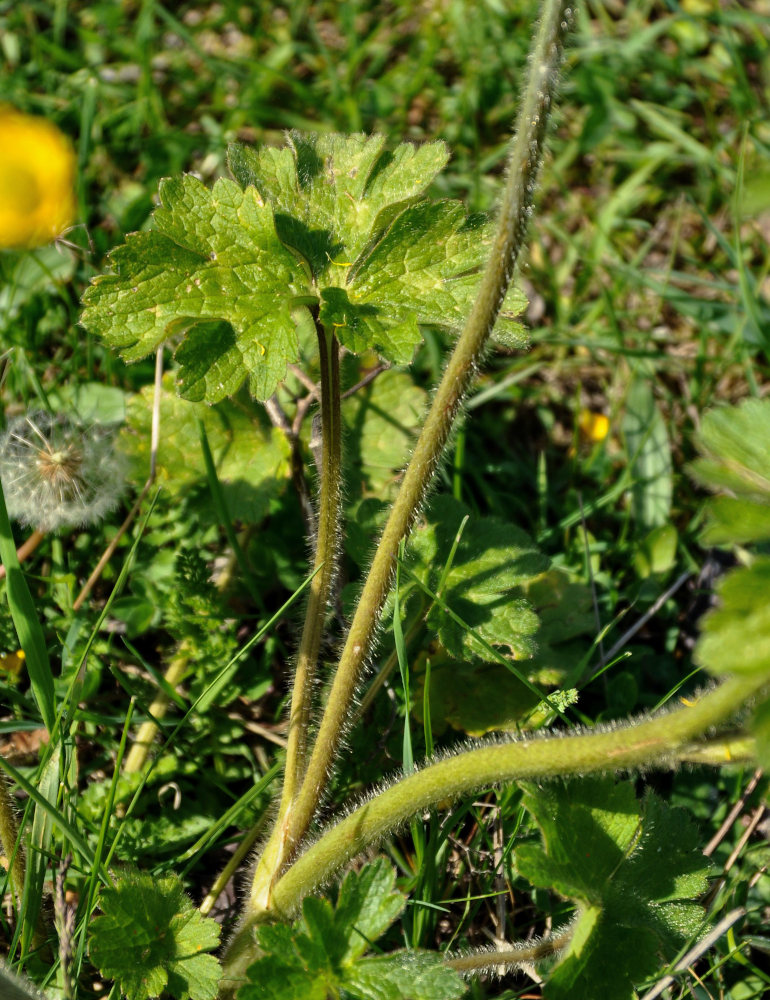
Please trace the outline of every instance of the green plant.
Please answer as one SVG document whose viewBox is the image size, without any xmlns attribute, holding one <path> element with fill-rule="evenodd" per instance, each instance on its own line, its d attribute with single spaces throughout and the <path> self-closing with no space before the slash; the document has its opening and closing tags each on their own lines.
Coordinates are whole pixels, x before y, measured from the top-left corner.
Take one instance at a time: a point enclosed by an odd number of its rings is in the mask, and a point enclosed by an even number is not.
<svg viewBox="0 0 770 1000">
<path fill-rule="evenodd" d="M 225 956 L 223 992 L 240 987 L 240 996 L 324 996 L 342 990 L 365 997 L 375 975 L 383 996 L 453 996 L 461 989 L 447 969 L 475 970 L 563 954 L 549 987 L 553 997 L 601 987 L 591 957 L 621 953 L 629 972 L 616 988 L 625 995 L 698 930 L 699 910 L 686 901 L 703 890 L 703 868 L 684 851 L 655 882 L 645 850 L 682 829 L 682 821 L 651 798 L 640 809 L 629 788 L 587 782 L 582 790 L 527 789 L 527 807 L 542 827 L 547 850 L 526 850 L 517 862 L 520 875 L 580 902 L 575 926 L 529 954 L 481 952 L 440 962 L 421 953 L 364 959 L 360 936 L 373 945 L 403 905 L 382 867 L 367 868 L 358 883 L 349 875 L 334 906 L 307 897 L 354 857 L 426 809 L 507 780 L 549 778 L 673 762 L 703 733 L 733 714 L 768 683 L 764 657 L 692 706 L 605 732 L 487 744 L 445 758 L 399 780 L 352 811 L 312 843 L 309 837 L 393 581 L 399 575 L 390 610 L 400 666 L 407 667 L 401 615 L 410 598 L 399 586 L 410 565 L 398 552 L 422 505 L 462 401 L 503 303 L 499 335 L 522 343 L 512 316 L 522 303 L 518 292 L 506 292 L 526 226 L 544 138 L 564 12 L 562 4 L 547 3 L 530 72 L 498 234 L 451 203 L 428 203 L 420 196 L 446 156 L 439 144 L 384 153 L 381 140 L 358 137 L 293 138 L 289 150 L 233 148 L 230 163 L 237 182 L 219 181 L 211 192 L 192 178 L 165 182 L 154 230 L 133 238 L 112 257 L 116 273 L 99 279 L 88 296 L 84 323 L 135 360 L 153 351 L 171 334 L 185 334 L 177 353 L 182 394 L 212 403 L 235 391 L 246 377 L 256 396 L 270 400 L 289 363 L 316 338 L 320 355 L 322 452 L 315 560 L 294 682 L 284 783 L 274 827 L 257 862 L 242 923 Z M 393 364 L 409 360 L 423 324 L 455 326 L 470 314 L 438 390 L 378 546 L 314 734 L 314 685 L 338 559 L 342 426 L 339 346 L 355 353 L 373 349 Z M 429 620 L 447 651 L 517 670 L 537 621 L 522 592 L 546 567 L 525 536 L 513 530 L 498 544 L 467 545 L 462 530 L 434 512 L 450 548 L 438 575 L 421 579 Z M 128 877 L 116 888 L 102 892 L 104 916 L 92 928 L 91 959 L 131 997 L 151 996 L 165 987 L 176 996 L 210 997 L 217 985 L 210 970 L 194 978 L 178 973 L 187 950 L 215 946 L 211 930 L 177 936 L 176 927 L 196 924 L 177 885 L 166 886 L 154 897 L 146 883 Z M 163 948 L 128 958 L 109 945 L 116 924 L 127 921 L 150 892 L 141 945 L 154 946 L 153 926 L 164 926 Z M 545 694 L 523 675 L 542 717 L 564 710 L 565 701 Z M 735 643 L 728 639 L 719 656 L 706 659 L 714 673 L 734 673 Z M 627 931 L 642 914 L 644 948 L 608 932 L 611 918 Z M 600 843 L 595 866 L 580 867 L 582 840 Z M 269 920 L 294 917 L 303 898 L 302 919 L 292 927 L 268 927 Z M 489 257 L 475 307 L 478 268 Z M 410 768 L 406 727 L 404 765 Z"/>
</svg>

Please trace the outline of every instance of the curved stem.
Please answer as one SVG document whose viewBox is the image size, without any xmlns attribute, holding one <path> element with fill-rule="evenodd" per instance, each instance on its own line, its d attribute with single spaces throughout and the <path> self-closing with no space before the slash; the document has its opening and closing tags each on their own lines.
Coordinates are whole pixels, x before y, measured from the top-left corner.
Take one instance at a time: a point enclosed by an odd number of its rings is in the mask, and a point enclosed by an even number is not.
<svg viewBox="0 0 770 1000">
<path fill-rule="evenodd" d="M 561 55 L 561 45 L 568 26 L 564 0 L 545 0 L 529 63 L 527 84 L 520 109 L 508 166 L 508 177 L 496 236 L 473 309 L 442 378 L 373 559 L 341 656 L 303 781 L 295 799 L 286 836 L 295 844 L 305 835 L 317 807 L 349 717 L 353 696 L 372 648 L 382 609 L 390 588 L 400 542 L 408 535 L 441 457 L 463 397 L 467 392 L 508 288 L 525 235 L 544 145 L 545 133 Z M 252 908 L 260 906 L 260 894 L 252 891 Z"/>
<path fill-rule="evenodd" d="M 546 737 L 486 745 L 445 758 L 405 777 L 360 806 L 328 830 L 298 858 L 273 887 L 271 916 L 291 918 L 303 898 L 327 882 L 341 867 L 424 810 L 461 797 L 481 788 L 514 780 L 543 779 L 619 771 L 644 765 L 676 763 L 679 750 L 704 732 L 734 715 L 742 705 L 767 685 L 767 677 L 743 676 L 729 679 L 684 707 L 610 731 Z M 221 996 L 231 996 L 244 978 L 246 969 L 255 960 L 254 926 L 268 916 L 267 912 L 248 912 L 225 953 Z"/>
<path fill-rule="evenodd" d="M 416 814 L 444 801 L 454 800 L 477 789 L 513 780 L 547 778 L 613 771 L 675 760 L 680 747 L 734 714 L 746 700 L 767 684 L 767 677 L 744 676 L 729 679 L 686 706 L 612 731 L 530 739 L 481 746 L 443 759 L 403 779 L 359 807 L 326 832 L 320 840 L 299 857 L 274 888 L 274 907 L 282 913 L 293 913 L 302 897 L 327 881 L 336 870 Z"/>
<path fill-rule="evenodd" d="M 732 677 L 684 707 L 610 731 L 547 737 L 486 745 L 445 758 L 406 777 L 358 807 L 324 833 L 319 840 L 294 862 L 273 889 L 273 915 L 288 918 L 295 912 L 303 898 L 328 881 L 339 868 L 422 811 L 469 794 L 475 790 L 513 780 L 540 779 L 619 771 L 644 765 L 676 763 L 680 749 L 705 732 L 734 715 L 745 702 L 767 686 L 767 677 Z M 242 980 L 254 957 L 253 927 L 268 916 L 264 913 L 246 913 L 243 923 L 231 941 L 224 960 L 223 995 L 228 996 Z"/>
<path fill-rule="evenodd" d="M 269 906 L 271 888 L 296 846 L 292 822 L 293 804 L 305 774 L 313 684 L 329 602 L 332 594 L 336 569 L 339 515 L 341 492 L 341 430 L 339 348 L 336 338 L 317 323 L 321 370 L 321 414 L 323 449 L 321 464 L 321 492 L 317 524 L 314 576 L 310 589 L 294 677 L 283 788 L 276 824 L 256 868 L 252 888 L 252 902 L 256 909 Z"/>
</svg>

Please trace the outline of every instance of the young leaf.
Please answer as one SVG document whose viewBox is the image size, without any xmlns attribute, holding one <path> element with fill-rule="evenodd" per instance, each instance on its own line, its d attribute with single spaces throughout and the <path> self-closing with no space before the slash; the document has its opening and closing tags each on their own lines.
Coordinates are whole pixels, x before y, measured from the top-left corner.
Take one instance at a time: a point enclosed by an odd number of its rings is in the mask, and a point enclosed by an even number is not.
<svg viewBox="0 0 770 1000">
<path fill-rule="evenodd" d="M 471 657 L 489 660 L 489 652 L 479 640 L 503 649 L 515 659 L 530 656 L 536 647 L 534 636 L 540 622 L 530 603 L 523 595 L 520 586 L 547 569 L 549 560 L 541 554 L 523 531 L 496 518 L 471 518 L 465 526 L 448 572 L 444 576 L 443 567 L 468 509 L 451 497 L 439 496 L 431 505 L 424 525 L 413 533 L 407 553 L 407 566 L 440 600 L 434 604 L 427 620 L 450 655 L 459 660 Z"/>
<path fill-rule="evenodd" d="M 350 871 L 341 885 L 336 905 L 310 897 L 304 901 L 302 918 L 291 926 L 275 925 L 262 926 L 257 930 L 258 944 L 264 956 L 247 969 L 248 983 L 238 991 L 238 1000 L 325 1000 L 329 996 L 343 996 L 365 1000 L 445 1000 L 462 996 L 466 989 L 458 975 L 443 965 L 440 955 L 426 952 L 400 952 L 366 958 L 365 953 L 399 916 L 405 906 L 405 898 L 394 889 L 395 877 L 393 870 L 380 859 L 357 874 Z"/>
<path fill-rule="evenodd" d="M 101 892 L 100 903 L 103 915 L 95 919 L 91 925 L 89 950 L 92 960 L 103 976 L 114 979 L 127 1000 L 147 1000 L 158 997 L 165 991 L 177 1000 L 211 1000 L 215 997 L 221 970 L 215 957 L 203 953 L 217 947 L 220 929 L 216 922 L 202 917 L 185 895 L 180 881 L 174 875 L 152 876 L 143 872 L 121 875 L 114 888 L 106 888 Z"/>
<path fill-rule="evenodd" d="M 660 967 L 661 958 L 671 960 L 688 938 L 698 933 L 705 911 L 692 899 L 705 891 L 708 862 L 697 850 L 696 832 L 683 811 L 670 809 L 650 793 L 639 806 L 630 783 L 615 784 L 612 777 L 528 788 L 523 801 L 542 830 L 544 846 L 524 845 L 517 850 L 517 870 L 535 886 L 549 888 L 578 903 L 578 914 L 571 942 L 549 979 L 546 990 L 548 1000 L 631 1000 L 634 986 Z"/>
</svg>

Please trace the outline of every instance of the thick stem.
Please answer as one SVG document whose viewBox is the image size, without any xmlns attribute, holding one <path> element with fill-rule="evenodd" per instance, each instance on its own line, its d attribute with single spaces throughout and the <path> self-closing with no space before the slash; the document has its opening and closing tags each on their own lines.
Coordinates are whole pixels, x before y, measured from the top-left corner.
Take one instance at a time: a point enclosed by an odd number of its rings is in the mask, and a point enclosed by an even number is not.
<svg viewBox="0 0 770 1000">
<path fill-rule="evenodd" d="M 292 825 L 293 804 L 305 774 L 307 759 L 307 741 L 312 703 L 313 683 L 329 604 L 333 589 L 336 568 L 341 486 L 341 432 L 339 346 L 335 337 L 317 324 L 321 369 L 321 414 L 323 449 L 321 464 L 321 492 L 318 515 L 314 569 L 316 573 L 311 584 L 296 664 L 291 705 L 283 791 L 276 824 L 256 869 L 252 889 L 252 903 L 256 909 L 269 907 L 271 888 L 296 846 Z"/>
<path fill-rule="evenodd" d="M 682 708 L 608 732 L 561 735 L 482 746 L 441 760 L 404 778 L 348 814 L 293 863 L 273 888 L 271 916 L 288 919 L 295 913 L 302 899 L 328 881 L 341 867 L 424 810 L 461 797 L 481 788 L 515 780 L 579 776 L 597 772 L 611 772 L 655 764 L 677 763 L 680 749 L 714 726 L 730 718 L 749 699 L 767 685 L 767 678 L 733 677 Z M 246 914 L 225 955 L 220 996 L 230 997 L 244 979 L 246 969 L 255 959 L 254 926 L 269 915 L 254 911 Z"/>
<path fill-rule="evenodd" d="M 434 474 L 462 400 L 470 384 L 509 285 L 526 230 L 543 150 L 546 127 L 560 59 L 561 45 L 568 26 L 564 1 L 545 0 L 529 63 L 527 85 L 520 109 L 508 167 L 508 176 L 497 233 L 474 307 L 453 353 L 437 391 L 371 565 L 341 656 L 302 785 L 292 808 L 287 838 L 295 844 L 305 835 L 320 800 L 345 727 L 350 715 L 351 703 L 373 643 L 382 609 L 390 587 L 400 542 L 408 535 Z M 254 893 L 251 904 L 258 904 Z"/>
<path fill-rule="evenodd" d="M 478 973 L 493 969 L 498 973 L 534 963 L 553 956 L 563 950 L 569 944 L 573 931 L 569 927 L 543 940 L 516 944 L 506 948 L 487 951 L 481 950 L 462 955 L 450 956 L 445 957 L 445 964 L 461 973 Z"/>
<path fill-rule="evenodd" d="M 635 767 L 676 762 L 679 748 L 730 717 L 768 682 L 766 678 L 742 676 L 730 679 L 686 706 L 612 731 L 548 737 L 486 745 L 451 756 L 406 777 L 357 808 L 330 829 L 294 863 L 273 888 L 273 915 L 287 918 L 295 913 L 303 897 L 326 883 L 342 866 L 422 811 L 456 799 L 482 788 L 514 780 L 541 779 L 618 771 Z M 225 987 L 240 980 L 254 956 L 253 926 L 265 914 L 248 916 L 229 947 L 225 967 Z"/>
</svg>

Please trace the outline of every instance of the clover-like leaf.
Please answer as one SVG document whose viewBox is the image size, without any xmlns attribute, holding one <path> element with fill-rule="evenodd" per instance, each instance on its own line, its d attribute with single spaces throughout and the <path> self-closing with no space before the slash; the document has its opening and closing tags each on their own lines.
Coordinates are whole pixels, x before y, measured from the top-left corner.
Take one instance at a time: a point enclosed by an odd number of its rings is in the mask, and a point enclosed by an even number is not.
<svg viewBox="0 0 770 1000">
<path fill-rule="evenodd" d="M 181 882 L 174 875 L 154 876 L 144 873 L 129 873 L 121 876 L 114 887 L 103 889 L 100 898 L 102 914 L 91 923 L 89 947 L 91 958 L 103 976 L 114 979 L 127 1000 L 151 1000 L 166 991 L 177 1000 L 212 1000 L 216 996 L 221 967 L 215 957 L 204 953 L 218 946 L 220 928 L 216 922 L 201 916 L 184 893 Z"/>
<path fill-rule="evenodd" d="M 661 960 L 672 960 L 688 938 L 698 935 L 705 911 L 693 900 L 706 890 L 709 863 L 697 849 L 696 830 L 683 811 L 667 807 L 652 793 L 639 806 L 630 783 L 615 784 L 612 777 L 528 788 L 523 801 L 542 831 L 544 846 L 524 845 L 516 853 L 517 870 L 535 886 L 549 888 L 578 903 L 578 914 L 571 941 L 547 983 L 545 994 L 549 1000 L 631 1000 L 633 987 L 659 968 Z"/>
<path fill-rule="evenodd" d="M 357 873 L 348 873 L 340 888 L 336 904 L 310 897 L 304 901 L 302 918 L 291 926 L 271 925 L 260 927 L 257 932 L 258 943 L 263 956 L 247 969 L 248 983 L 238 991 L 238 1000 L 324 1000 L 329 996 L 343 996 L 368 1000 L 448 1000 L 464 995 L 465 987 L 458 975 L 443 964 L 440 954 L 418 951 L 400 952 L 370 957 L 364 955 L 404 910 L 405 897 L 394 889 L 395 873 L 381 859 Z"/>
</svg>

